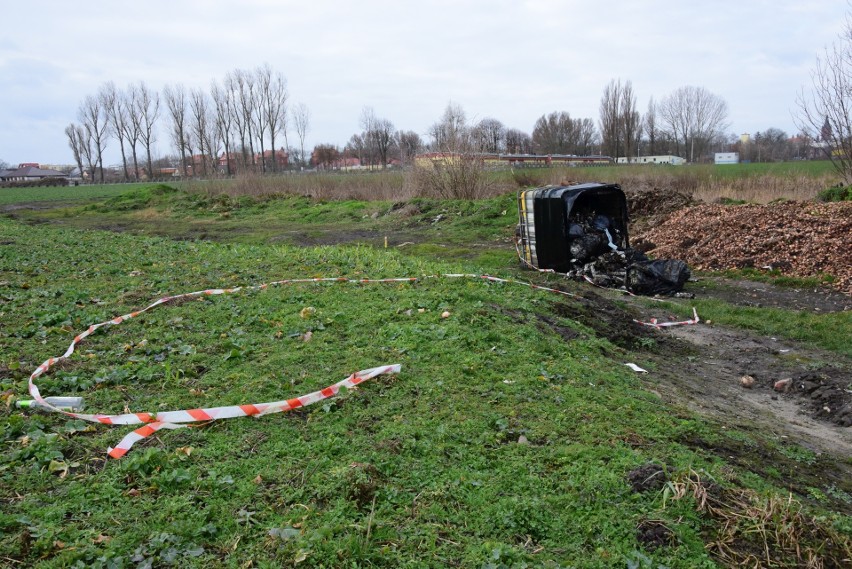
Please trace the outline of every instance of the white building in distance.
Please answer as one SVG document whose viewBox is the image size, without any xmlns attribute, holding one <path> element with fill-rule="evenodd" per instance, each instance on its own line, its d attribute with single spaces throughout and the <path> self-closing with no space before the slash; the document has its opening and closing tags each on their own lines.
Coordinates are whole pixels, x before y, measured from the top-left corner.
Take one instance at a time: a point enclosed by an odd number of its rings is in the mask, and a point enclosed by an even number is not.
<svg viewBox="0 0 852 569">
<path fill-rule="evenodd" d="M 739 153 L 735 152 L 726 152 L 724 153 L 715 153 L 714 163 L 718 165 L 721 164 L 739 164 Z"/>
<path fill-rule="evenodd" d="M 649 164 L 672 165 L 681 165 L 685 164 L 686 160 L 678 156 L 672 155 L 658 155 L 656 156 L 619 157 L 617 160 L 617 164 Z"/>
</svg>

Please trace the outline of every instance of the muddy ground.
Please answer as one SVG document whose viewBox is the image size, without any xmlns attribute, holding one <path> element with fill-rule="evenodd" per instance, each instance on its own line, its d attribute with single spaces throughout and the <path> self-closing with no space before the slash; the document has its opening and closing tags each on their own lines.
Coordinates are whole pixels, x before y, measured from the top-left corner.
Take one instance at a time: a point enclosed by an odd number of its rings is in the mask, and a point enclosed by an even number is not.
<svg viewBox="0 0 852 569">
<path fill-rule="evenodd" d="M 590 289 L 582 293 L 582 302 L 561 302 L 553 307 L 558 314 L 580 321 L 631 353 L 649 373 L 640 375 L 644 386 L 672 406 L 695 412 L 732 433 L 731 438 L 708 440 L 696 435 L 684 438 L 683 444 L 723 459 L 737 470 L 734 474 L 752 473 L 771 480 L 806 501 L 812 499 L 810 488 L 832 488 L 838 491 L 826 499 L 837 511 L 852 513 L 852 420 L 852 363 L 832 353 L 711 323 L 673 327 L 660 330 L 635 323 L 634 319 L 646 322 L 655 317 L 660 321 L 681 320 L 656 307 L 614 290 Z M 758 296 L 764 304 L 783 306 L 791 291 L 762 284 L 754 293 L 750 286 L 724 288 L 727 302 L 746 305 Z M 799 291 L 796 303 L 822 311 L 847 309 L 848 296 L 828 291 Z M 775 391 L 775 382 L 788 378 L 792 379 L 788 390 Z M 754 384 L 748 389 L 741 384 L 742 376 L 753 376 Z M 697 289 L 693 293 L 710 296 L 719 288 Z M 734 433 L 747 433 L 744 438 Z"/>
</svg>

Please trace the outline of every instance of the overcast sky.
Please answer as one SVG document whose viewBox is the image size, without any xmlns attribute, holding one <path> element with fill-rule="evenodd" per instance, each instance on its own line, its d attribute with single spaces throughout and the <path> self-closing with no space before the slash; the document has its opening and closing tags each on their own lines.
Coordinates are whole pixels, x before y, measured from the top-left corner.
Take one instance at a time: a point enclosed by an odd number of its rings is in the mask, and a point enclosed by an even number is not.
<svg viewBox="0 0 852 569">
<path fill-rule="evenodd" d="M 142 80 L 155 89 L 174 83 L 207 89 L 212 79 L 221 80 L 227 71 L 268 63 L 287 78 L 291 103 L 305 102 L 312 114 L 306 147 L 322 142 L 343 145 L 359 128 L 360 113 L 366 105 L 399 128 L 424 134 L 450 101 L 462 106 L 471 121 L 489 117 L 530 133 L 537 117 L 558 110 L 597 121 L 601 91 L 611 79 L 631 80 L 643 114 L 652 95 L 657 101 L 682 85 L 702 86 L 728 101 L 730 133 L 753 133 L 773 126 L 795 134 L 792 113 L 798 89 L 807 84 L 816 56 L 839 36 L 849 7 L 844 0 L 688 0 L 532 1 L 470 0 L 390 1 L 180 0 L 134 2 L 78 0 L 32 1 L 7 3 L 0 13 L 0 156 L 6 162 L 74 163 L 63 130 L 75 118 L 81 101 L 108 80 L 122 87 Z M 117 143 L 111 141 L 104 163 L 118 163 Z M 156 145 L 160 155 L 174 152 L 164 135 Z"/>
</svg>

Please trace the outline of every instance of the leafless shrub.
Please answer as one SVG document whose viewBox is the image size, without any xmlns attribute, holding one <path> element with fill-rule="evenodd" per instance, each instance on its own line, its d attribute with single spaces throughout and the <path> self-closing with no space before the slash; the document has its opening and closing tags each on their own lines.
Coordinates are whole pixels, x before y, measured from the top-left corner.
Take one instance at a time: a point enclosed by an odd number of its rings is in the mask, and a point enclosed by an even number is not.
<svg viewBox="0 0 852 569">
<path fill-rule="evenodd" d="M 493 179 L 488 176 L 485 167 L 483 158 L 474 153 L 451 152 L 453 153 L 441 153 L 437 156 L 429 160 L 422 160 L 411 170 L 411 177 L 420 195 L 446 199 L 478 199 L 486 196 L 493 183 Z"/>
</svg>

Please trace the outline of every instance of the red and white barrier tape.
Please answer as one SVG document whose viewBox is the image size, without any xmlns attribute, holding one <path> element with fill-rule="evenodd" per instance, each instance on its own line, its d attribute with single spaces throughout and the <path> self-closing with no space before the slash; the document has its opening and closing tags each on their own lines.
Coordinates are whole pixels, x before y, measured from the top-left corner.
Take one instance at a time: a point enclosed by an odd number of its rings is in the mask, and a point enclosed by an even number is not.
<svg viewBox="0 0 852 569">
<path fill-rule="evenodd" d="M 28 391 L 41 407 L 77 419 L 109 425 L 122 425 L 145 424 L 128 435 L 114 448 L 107 449 L 110 457 L 119 458 L 126 454 L 135 443 L 161 429 L 174 429 L 185 427 L 184 423 L 203 422 L 245 416 L 257 416 L 286 411 L 311 404 L 337 394 L 341 387 L 352 387 L 378 375 L 399 373 L 401 366 L 397 364 L 377 367 L 357 372 L 347 378 L 324 389 L 292 399 L 265 403 L 160 412 L 155 414 L 147 413 L 128 413 L 115 415 L 78 413 L 57 408 L 42 397 L 35 383 L 36 379 L 49 371 L 55 364 L 68 358 L 73 354 L 77 345 L 100 328 L 120 324 L 157 307 L 181 299 L 218 295 L 253 290 L 264 290 L 271 286 L 306 283 L 352 283 L 357 284 L 380 283 L 413 283 L 424 279 L 441 278 L 469 278 L 509 284 L 518 284 L 571 297 L 576 296 L 571 293 L 522 281 L 475 274 L 444 274 L 419 277 L 376 279 L 324 278 L 286 279 L 259 285 L 221 289 L 211 289 L 164 297 L 142 309 L 90 326 L 74 338 L 64 354 L 44 361 L 29 377 Z"/>
<path fill-rule="evenodd" d="M 690 319 L 682 321 L 658 322 L 656 318 L 652 318 L 650 322 L 644 322 L 634 319 L 634 322 L 646 326 L 653 327 L 659 329 L 667 327 L 686 325 L 691 325 L 699 323 L 700 319 L 695 308 L 693 306 L 693 319 Z"/>
</svg>

